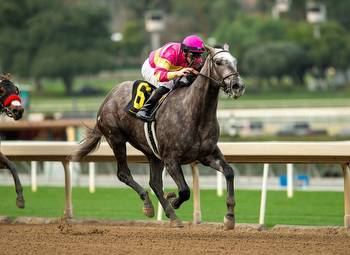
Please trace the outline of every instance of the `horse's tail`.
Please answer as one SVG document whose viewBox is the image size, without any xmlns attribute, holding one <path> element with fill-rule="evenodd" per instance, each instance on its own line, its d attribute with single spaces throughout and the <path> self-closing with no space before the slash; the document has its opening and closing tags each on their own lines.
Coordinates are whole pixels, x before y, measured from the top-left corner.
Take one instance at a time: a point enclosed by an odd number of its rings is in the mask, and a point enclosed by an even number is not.
<svg viewBox="0 0 350 255">
<path fill-rule="evenodd" d="M 72 155 L 71 159 L 74 161 L 79 161 L 84 157 L 98 148 L 100 144 L 102 136 L 102 134 L 97 125 L 92 129 L 87 127 L 87 133 L 85 137 L 80 144 L 78 150 Z"/>
</svg>

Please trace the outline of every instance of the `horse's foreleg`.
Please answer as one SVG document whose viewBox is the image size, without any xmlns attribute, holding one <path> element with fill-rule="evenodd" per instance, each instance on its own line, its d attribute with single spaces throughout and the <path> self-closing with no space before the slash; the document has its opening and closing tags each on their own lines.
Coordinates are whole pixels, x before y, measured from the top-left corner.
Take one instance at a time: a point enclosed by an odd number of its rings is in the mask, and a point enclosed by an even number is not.
<svg viewBox="0 0 350 255">
<path fill-rule="evenodd" d="M 164 197 L 163 186 L 162 174 L 164 166 L 164 165 L 161 161 L 156 158 L 152 158 L 151 160 L 150 158 L 150 180 L 149 184 L 152 189 L 157 197 L 163 208 L 166 215 L 170 220 L 171 221 L 171 225 L 177 227 L 183 227 L 183 223 L 182 222 L 177 216 L 173 208 L 170 204 L 168 200 Z"/>
<path fill-rule="evenodd" d="M 16 203 L 17 207 L 22 209 L 25 207 L 25 203 L 23 195 L 23 189 L 20 181 L 15 167 L 13 163 L 4 155 L 0 152 L 0 161 L 5 167 L 9 169 L 13 177 L 15 185 L 15 189 L 17 194 Z"/>
<path fill-rule="evenodd" d="M 225 160 L 223 155 L 217 146 L 213 153 L 204 158 L 200 159 L 200 162 L 203 164 L 211 167 L 218 171 L 222 172 L 224 175 L 226 180 L 227 190 L 226 204 L 227 204 L 228 211 L 224 219 L 225 229 L 233 229 L 235 225 L 235 220 L 234 209 L 235 205 L 234 192 L 234 172 L 231 166 Z"/>
<path fill-rule="evenodd" d="M 169 200 L 173 207 L 173 208 L 178 209 L 184 201 L 187 201 L 190 197 L 190 190 L 185 180 L 181 166 L 177 163 L 167 163 L 166 166 L 168 172 L 175 182 L 179 191 L 177 199 L 173 196 L 168 196 L 168 200 Z"/>
<path fill-rule="evenodd" d="M 148 217 L 153 217 L 154 215 L 154 208 L 152 203 L 149 197 L 148 192 L 143 189 L 133 178 L 127 164 L 126 155 L 126 147 L 125 143 L 121 144 L 118 144 L 118 146 L 113 147 L 113 149 L 115 156 L 117 160 L 117 175 L 118 179 L 136 191 L 144 202 L 144 206 L 143 210 L 144 214 Z"/>
</svg>

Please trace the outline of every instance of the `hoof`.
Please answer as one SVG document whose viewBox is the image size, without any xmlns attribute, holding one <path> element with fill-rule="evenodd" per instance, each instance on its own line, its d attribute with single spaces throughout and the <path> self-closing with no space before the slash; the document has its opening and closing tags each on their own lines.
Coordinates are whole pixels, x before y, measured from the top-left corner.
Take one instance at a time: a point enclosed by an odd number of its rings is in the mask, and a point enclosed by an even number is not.
<svg viewBox="0 0 350 255">
<path fill-rule="evenodd" d="M 184 225 L 180 219 L 178 218 L 174 218 L 176 219 L 171 219 L 170 222 L 170 227 L 173 228 L 183 228 L 184 226 Z"/>
<path fill-rule="evenodd" d="M 150 218 L 154 217 L 155 213 L 154 214 L 154 209 L 153 205 L 149 205 L 151 206 L 145 206 L 143 207 L 143 211 L 144 215 Z"/>
<path fill-rule="evenodd" d="M 17 196 L 16 203 L 16 204 L 18 208 L 23 209 L 25 206 L 25 201 L 23 197 L 24 196 L 19 196 L 18 198 Z"/>
<path fill-rule="evenodd" d="M 227 230 L 231 230 L 235 228 L 235 220 L 234 216 L 227 216 L 227 214 L 224 218 L 224 229 Z"/>
</svg>

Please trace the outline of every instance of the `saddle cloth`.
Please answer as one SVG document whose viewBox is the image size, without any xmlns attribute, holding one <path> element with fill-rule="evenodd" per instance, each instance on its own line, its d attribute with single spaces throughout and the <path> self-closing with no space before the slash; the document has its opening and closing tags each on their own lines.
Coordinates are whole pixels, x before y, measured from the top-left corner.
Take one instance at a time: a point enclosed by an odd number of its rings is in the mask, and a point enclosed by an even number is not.
<svg viewBox="0 0 350 255">
<path fill-rule="evenodd" d="M 156 88 L 155 86 L 145 81 L 140 80 L 136 80 L 133 84 L 132 95 L 131 99 L 127 105 L 123 110 L 136 117 L 137 113 L 148 99 Z M 161 159 L 159 155 L 158 143 L 155 132 L 155 126 L 154 128 L 155 122 L 154 121 L 150 122 L 144 122 L 144 130 L 147 141 L 155 156 Z M 155 111 L 158 108 L 156 107 Z"/>
<path fill-rule="evenodd" d="M 136 117 L 136 113 L 140 110 L 156 88 L 155 86 L 150 83 L 146 81 L 141 80 L 137 80 L 133 82 L 132 95 L 131 99 L 127 105 L 124 109 L 124 111 L 125 111 Z"/>
</svg>

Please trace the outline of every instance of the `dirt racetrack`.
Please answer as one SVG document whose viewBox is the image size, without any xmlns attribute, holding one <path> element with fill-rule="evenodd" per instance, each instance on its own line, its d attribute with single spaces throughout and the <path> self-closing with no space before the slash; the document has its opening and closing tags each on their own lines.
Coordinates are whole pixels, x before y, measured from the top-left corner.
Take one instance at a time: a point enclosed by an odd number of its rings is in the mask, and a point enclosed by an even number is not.
<svg viewBox="0 0 350 255">
<path fill-rule="evenodd" d="M 350 254 L 350 230 L 342 227 L 313 228 L 289 227 L 277 226 L 269 230 L 259 230 L 257 226 L 237 225 L 235 230 L 227 231 L 223 230 L 222 225 L 212 224 L 203 224 L 198 227 L 188 222 L 183 229 L 169 228 L 167 224 L 145 223 L 136 222 L 102 223 L 91 222 L 87 223 L 75 222 L 71 224 L 57 222 L 50 224 L 30 224 L 4 223 L 0 224 L 0 254 L 84 254 L 171 254 L 258 254 L 338 254 Z"/>
</svg>

